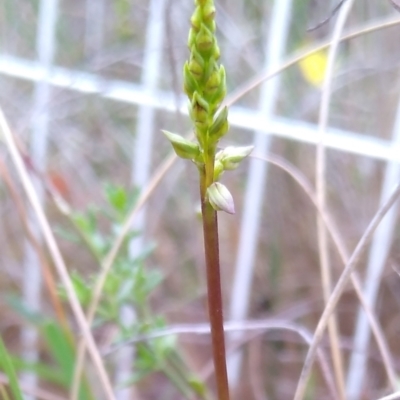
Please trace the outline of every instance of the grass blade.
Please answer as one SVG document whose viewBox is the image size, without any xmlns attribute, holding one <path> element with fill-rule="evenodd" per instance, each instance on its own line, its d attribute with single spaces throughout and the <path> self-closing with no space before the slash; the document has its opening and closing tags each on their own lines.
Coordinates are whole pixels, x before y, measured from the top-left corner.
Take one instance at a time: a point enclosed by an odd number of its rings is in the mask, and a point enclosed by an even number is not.
<svg viewBox="0 0 400 400">
<path fill-rule="evenodd" d="M 16 400 L 23 400 L 22 392 L 21 391 L 16 373 L 11 361 L 9 354 L 0 335 L 0 365 L 1 369 L 3 369 L 7 376 L 9 381 L 9 385 L 12 393 L 12 398 Z"/>
</svg>

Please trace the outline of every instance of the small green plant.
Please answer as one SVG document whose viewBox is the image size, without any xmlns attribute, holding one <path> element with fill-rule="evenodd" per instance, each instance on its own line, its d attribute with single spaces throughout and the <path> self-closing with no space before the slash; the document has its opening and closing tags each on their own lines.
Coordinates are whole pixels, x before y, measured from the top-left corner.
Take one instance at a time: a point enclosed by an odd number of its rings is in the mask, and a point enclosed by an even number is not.
<svg viewBox="0 0 400 400">
<path fill-rule="evenodd" d="M 129 240 L 138 233 L 132 232 L 125 237 L 122 248 L 117 257 L 110 272 L 107 276 L 97 314 L 95 324 L 115 323 L 125 333 L 118 340 L 126 339 L 136 332 L 137 326 L 126 327 L 120 317 L 120 309 L 125 306 L 131 306 L 136 309 L 143 322 L 147 326 L 150 313 L 145 309 L 148 297 L 153 290 L 163 280 L 160 272 L 156 270 L 145 270 L 143 262 L 153 250 L 153 246 L 147 246 L 139 256 L 133 260 L 129 255 Z M 83 212 L 73 214 L 73 222 L 85 244 L 89 248 L 96 260 L 101 263 L 111 248 L 127 216 L 137 200 L 137 192 L 128 193 L 122 186 L 107 184 L 104 191 L 107 203 L 106 207 L 98 208 L 92 206 Z M 96 281 L 97 273 L 90 277 L 83 276 L 75 270 L 71 275 L 74 286 L 82 305 L 86 307 L 90 303 Z M 103 223 L 107 221 L 108 229 L 104 229 Z"/>
<path fill-rule="evenodd" d="M 148 299 L 164 278 L 157 269 L 147 270 L 144 263 L 154 246 L 149 246 L 135 259 L 130 258 L 128 247 L 129 239 L 138 233 L 134 232 L 126 236 L 122 247 L 107 278 L 93 324 L 98 329 L 111 324 L 117 328 L 113 347 L 123 351 L 118 345 L 133 337 L 148 335 L 165 327 L 164 318 L 152 312 Z M 75 341 L 59 322 L 43 314 L 33 312 L 17 296 L 8 296 L 7 300 L 10 307 L 38 330 L 49 356 L 46 361 L 28 362 L 16 356 L 0 357 L 0 370 L 8 374 L 13 397 L 17 398 L 18 381 L 12 380 L 12 371 L 23 372 L 33 372 L 42 380 L 69 391 L 73 382 L 78 353 Z M 59 234 L 69 240 L 86 246 L 100 264 L 109 251 L 124 222 L 136 203 L 138 196 L 137 191 L 129 192 L 121 186 L 108 184 L 104 190 L 106 205 L 101 207 L 89 206 L 86 210 L 72 214 L 71 219 L 76 230 L 58 229 Z M 164 374 L 180 393 L 186 398 L 190 398 L 194 395 L 202 399 L 207 399 L 207 389 L 204 383 L 193 376 L 178 350 L 175 336 L 165 336 L 135 343 L 135 358 L 131 374 L 122 385 L 130 386 L 157 372 Z M 98 272 L 94 270 L 92 274 L 75 270 L 71 272 L 72 283 L 81 305 L 85 308 L 91 303 Z M 84 373 L 78 396 L 78 400 L 92 400 L 94 397 L 92 383 Z M 122 320 L 120 311 L 123 306 L 133 307 L 138 317 L 136 321 L 128 325 Z M 59 297 L 64 300 L 68 297 L 64 286 L 59 287 Z M 0 386 L 0 398 L 6 398 L 1 390 L 5 390 Z M 0 343 L 0 353 L 6 351 Z M 107 354 L 112 354 L 116 349 Z"/>
<path fill-rule="evenodd" d="M 250 154 L 252 147 L 229 147 L 217 152 L 218 141 L 228 132 L 228 111 L 226 107 L 219 109 L 226 93 L 226 80 L 224 67 L 218 63 L 220 52 L 216 37 L 215 8 L 213 0 L 195 0 L 196 7 L 191 19 L 191 28 L 189 33 L 188 46 L 190 50 L 190 57 L 184 66 L 184 90 L 189 99 L 189 114 L 194 126 L 195 142 L 188 140 L 177 134 L 165 131 L 164 133 L 172 145 L 177 155 L 182 158 L 192 160 L 197 167 L 200 178 L 200 188 L 206 267 L 207 273 L 208 307 L 211 329 L 213 355 L 219 400 L 229 400 L 229 392 L 227 375 L 220 276 L 219 249 L 217 211 L 223 211 L 234 214 L 234 204 L 232 196 L 226 186 L 218 181 L 225 170 L 234 170 L 243 159 Z"/>
<path fill-rule="evenodd" d="M 165 322 L 162 317 L 153 313 L 149 303 L 149 298 L 157 286 L 162 282 L 163 276 L 158 270 L 145 268 L 144 262 L 155 246 L 147 246 L 137 258 L 132 259 L 129 254 L 129 240 L 138 233 L 133 232 L 125 237 L 123 245 L 106 280 L 94 323 L 96 327 L 112 324 L 118 328 L 118 334 L 113 344 L 122 343 L 132 337 L 146 335 L 165 327 Z M 105 188 L 106 207 L 99 208 L 89 207 L 85 212 L 73 214 L 73 222 L 86 246 L 90 249 L 95 258 L 101 263 L 109 252 L 123 224 L 131 210 L 135 206 L 138 196 L 136 190 L 130 193 L 120 186 L 108 184 Z M 199 386 L 206 393 L 203 383 L 193 378 L 181 358 L 176 345 L 175 336 L 167 336 L 141 342 L 135 344 L 136 354 L 131 376 L 122 384 L 129 386 L 138 382 L 152 373 L 161 372 L 171 381 L 178 391 L 188 398 L 194 394 L 199 395 Z M 97 273 L 90 278 L 75 271 L 71 276 L 74 287 L 80 301 L 85 308 L 91 301 L 97 279 Z M 137 315 L 137 320 L 128 326 L 122 319 L 120 311 L 124 307 L 133 307 Z M 105 217 L 108 224 L 108 229 L 104 229 L 104 225 L 101 217 Z"/>
</svg>

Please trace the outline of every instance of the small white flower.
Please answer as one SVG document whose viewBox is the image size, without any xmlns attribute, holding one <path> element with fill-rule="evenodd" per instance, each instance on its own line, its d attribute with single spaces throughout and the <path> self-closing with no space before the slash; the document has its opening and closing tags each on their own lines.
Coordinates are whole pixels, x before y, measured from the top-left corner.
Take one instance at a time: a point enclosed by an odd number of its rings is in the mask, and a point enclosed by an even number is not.
<svg viewBox="0 0 400 400">
<path fill-rule="evenodd" d="M 224 211 L 230 214 L 235 214 L 234 202 L 233 198 L 227 187 L 219 182 L 215 182 L 209 186 L 207 190 L 207 196 L 208 200 L 213 208 L 217 211 Z"/>
</svg>

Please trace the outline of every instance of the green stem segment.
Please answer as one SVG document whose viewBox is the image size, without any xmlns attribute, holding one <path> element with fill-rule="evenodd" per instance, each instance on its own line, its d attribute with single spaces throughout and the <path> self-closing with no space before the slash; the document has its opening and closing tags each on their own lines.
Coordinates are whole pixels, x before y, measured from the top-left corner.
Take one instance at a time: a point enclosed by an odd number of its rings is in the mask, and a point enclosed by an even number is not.
<svg viewBox="0 0 400 400">
<path fill-rule="evenodd" d="M 206 164 L 212 168 L 205 168 L 200 171 L 200 188 L 203 222 L 203 229 L 207 280 L 208 308 L 211 330 L 213 357 L 218 395 L 218 400 L 230 400 L 226 363 L 226 357 L 223 318 L 223 307 L 221 289 L 218 230 L 217 212 L 212 207 L 206 197 L 206 193 L 208 186 L 213 182 L 213 170 L 214 160 Z"/>
</svg>

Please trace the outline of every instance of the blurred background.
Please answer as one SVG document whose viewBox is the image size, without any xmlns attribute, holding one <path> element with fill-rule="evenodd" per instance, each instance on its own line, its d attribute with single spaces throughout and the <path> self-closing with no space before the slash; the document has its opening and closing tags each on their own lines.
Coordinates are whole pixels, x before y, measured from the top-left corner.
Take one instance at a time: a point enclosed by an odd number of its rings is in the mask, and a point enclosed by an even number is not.
<svg viewBox="0 0 400 400">
<path fill-rule="evenodd" d="M 134 203 L 172 152 L 160 129 L 189 135 L 190 129 L 182 87 L 182 66 L 188 55 L 186 41 L 194 2 L 178 0 L 87 0 L 83 1 L 31 0 L 0 0 L 0 104 L 26 157 L 30 171 L 70 271 L 84 287 L 100 272 L 99 262 Z M 319 265 L 315 207 L 296 181 L 282 169 L 252 157 L 222 179 L 235 197 L 236 215 L 220 214 L 220 243 L 226 321 L 287 321 L 312 334 L 324 306 Z M 394 25 L 342 42 L 335 63 L 326 140 L 327 152 L 326 167 L 327 207 L 350 254 L 373 216 L 399 179 L 400 130 L 399 69 L 400 64 L 399 25 Z M 194 165 L 177 159 L 157 184 L 132 225 L 133 234 L 127 239 L 124 260 L 139 266 L 150 286 L 141 300 L 132 295 L 138 282 L 125 270 L 126 281 L 105 290 L 105 297 L 127 292 L 120 302 L 109 302 L 106 315 L 100 313 L 93 330 L 102 350 L 135 334 L 149 332 L 134 325 L 160 318 L 164 327 L 207 322 L 206 293 L 201 224 L 198 218 L 198 179 Z M 230 109 L 231 132 L 222 140 L 221 146 L 254 144 L 254 156 L 276 155 L 296 166 L 315 188 L 315 159 L 322 88 L 328 53 L 322 49 L 246 92 Z M 331 38 L 337 15 L 316 30 L 308 30 L 331 16 L 337 1 L 300 0 L 221 0 L 215 2 L 221 59 L 227 73 L 228 95 L 269 71 L 273 71 L 294 55 Z M 25 222 L 43 250 L 42 239 L 4 145 L 0 148 L 2 176 L 0 184 L 0 332 L 10 352 L 31 365 L 55 363 L 38 326 L 40 318 L 57 318 L 43 282 L 43 262 L 26 234 Z M 227 335 L 228 349 L 239 348 L 241 352 L 227 358 L 234 399 L 290 399 L 293 395 L 308 346 L 295 330 L 258 328 Z M 396 371 L 400 371 L 399 333 L 400 286 L 397 211 L 395 206 L 383 222 L 358 268 L 367 298 L 381 324 L 390 349 Z M 389 387 L 380 355 L 351 285 L 336 307 L 348 399 L 373 399 L 385 394 Z M 105 361 L 121 398 L 159 399 L 194 398 L 177 389 L 159 368 L 136 377 L 141 350 L 128 345 L 125 352 L 114 354 Z M 175 336 L 174 347 L 189 370 L 213 387 L 209 336 L 188 333 Z M 344 31 L 358 30 L 400 17 L 389 1 L 356 0 L 351 9 Z M 49 185 L 66 200 L 89 243 L 78 240 L 70 221 L 58 211 L 47 191 Z M 47 387 L 65 397 L 68 385 L 26 370 L 21 379 L 30 387 Z M 306 394 L 309 399 L 331 398 L 317 362 Z M 344 266 L 334 245 L 329 243 L 333 283 L 337 280 Z M 329 340 L 325 337 L 322 348 L 330 366 Z M 19 198 L 26 215 L 21 216 L 15 201 Z M 135 385 L 135 397 L 124 386 Z"/>
</svg>

